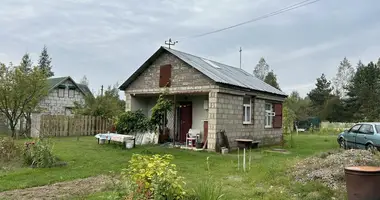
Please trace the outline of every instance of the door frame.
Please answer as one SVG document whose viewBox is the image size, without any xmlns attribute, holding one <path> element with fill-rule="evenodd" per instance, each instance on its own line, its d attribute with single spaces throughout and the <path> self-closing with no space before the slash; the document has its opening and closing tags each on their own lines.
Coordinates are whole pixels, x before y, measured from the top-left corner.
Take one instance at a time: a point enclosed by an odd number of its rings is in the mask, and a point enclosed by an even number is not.
<svg viewBox="0 0 380 200">
<path fill-rule="evenodd" d="M 190 128 L 192 127 L 193 119 L 193 103 L 190 101 L 182 101 L 178 102 L 179 125 L 178 127 L 179 129 L 179 135 L 178 140 L 181 142 L 185 142 L 186 140 L 186 135 L 187 133 L 182 134 L 182 118 L 183 116 L 181 114 L 181 106 L 186 105 L 190 106 L 191 107 L 190 124 Z"/>
</svg>

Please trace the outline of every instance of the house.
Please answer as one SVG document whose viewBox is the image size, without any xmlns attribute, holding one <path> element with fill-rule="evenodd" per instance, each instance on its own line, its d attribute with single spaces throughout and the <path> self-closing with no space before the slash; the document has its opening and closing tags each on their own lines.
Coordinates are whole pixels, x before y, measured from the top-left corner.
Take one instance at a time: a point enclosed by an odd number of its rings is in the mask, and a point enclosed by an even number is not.
<svg viewBox="0 0 380 200">
<path fill-rule="evenodd" d="M 42 114 L 61 115 L 72 115 L 72 110 L 74 107 L 74 102 L 80 102 L 84 103 L 84 99 L 86 95 L 92 95 L 90 89 L 85 85 L 76 83 L 70 76 L 66 77 L 48 78 L 49 90 L 49 95 L 41 101 L 39 105 L 42 109 Z"/>
<path fill-rule="evenodd" d="M 287 96 L 281 91 L 267 84 L 244 70 L 172 49 L 161 47 L 118 88 L 126 93 L 126 110 L 134 111 L 140 109 L 147 115 L 151 115 L 151 109 L 155 104 L 159 95 L 167 88 L 176 105 L 174 111 L 168 114 L 168 126 L 171 136 L 183 143 L 190 128 L 200 130 L 204 141 L 208 140 L 208 149 L 215 150 L 216 134 L 221 130 L 225 130 L 229 143 L 232 148 L 236 147 L 235 139 L 248 138 L 259 140 L 264 144 L 273 144 L 281 142 L 282 134 L 282 104 Z M 175 111 L 177 120 L 173 118 Z M 177 131 L 172 131 L 175 126 Z"/>
</svg>

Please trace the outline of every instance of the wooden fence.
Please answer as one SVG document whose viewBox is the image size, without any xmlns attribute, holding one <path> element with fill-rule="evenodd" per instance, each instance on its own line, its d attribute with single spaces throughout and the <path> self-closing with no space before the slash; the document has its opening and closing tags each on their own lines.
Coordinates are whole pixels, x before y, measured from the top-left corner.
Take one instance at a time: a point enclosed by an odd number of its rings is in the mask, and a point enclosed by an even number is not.
<svg viewBox="0 0 380 200">
<path fill-rule="evenodd" d="M 91 116 L 73 116 L 51 115 L 42 115 L 40 123 L 40 131 L 39 129 L 40 134 L 45 135 L 60 137 L 67 136 L 81 136 L 94 135 L 98 133 L 104 133 L 108 131 L 111 131 L 112 127 L 112 121 L 104 118 Z"/>
</svg>

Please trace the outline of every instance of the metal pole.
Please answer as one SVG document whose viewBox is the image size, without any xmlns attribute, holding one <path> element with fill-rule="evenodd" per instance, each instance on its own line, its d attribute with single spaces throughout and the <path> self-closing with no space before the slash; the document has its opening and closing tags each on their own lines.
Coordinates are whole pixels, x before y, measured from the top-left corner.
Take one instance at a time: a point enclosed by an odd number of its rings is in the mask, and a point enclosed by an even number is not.
<svg viewBox="0 0 380 200">
<path fill-rule="evenodd" d="M 241 55 L 242 57 L 242 49 L 241 46 L 239 51 L 240 53 L 240 70 L 241 68 L 241 64 L 242 60 Z"/>
<path fill-rule="evenodd" d="M 238 156 L 237 154 L 238 160 L 238 172 L 240 168 L 240 162 L 239 151 L 239 147 L 238 149 Z"/>
<path fill-rule="evenodd" d="M 243 155 L 243 170 L 245 173 L 246 169 L 246 150 L 244 147 L 243 152 L 244 150 Z"/>
<path fill-rule="evenodd" d="M 249 150 L 249 172 L 251 168 L 251 147 Z"/>
</svg>

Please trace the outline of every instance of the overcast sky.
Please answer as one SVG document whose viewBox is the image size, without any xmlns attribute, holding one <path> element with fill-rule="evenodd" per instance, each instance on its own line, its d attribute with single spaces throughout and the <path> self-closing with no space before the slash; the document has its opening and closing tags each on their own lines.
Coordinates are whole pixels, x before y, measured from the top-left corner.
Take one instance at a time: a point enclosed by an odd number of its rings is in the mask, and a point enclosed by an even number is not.
<svg viewBox="0 0 380 200">
<path fill-rule="evenodd" d="M 35 63 L 44 44 L 48 46 L 48 51 L 53 59 L 53 70 L 57 76 L 70 76 L 79 81 L 85 74 L 89 80 L 91 89 L 98 92 L 100 85 L 111 85 L 125 81 L 134 71 L 170 37 L 179 41 L 175 49 L 187 52 L 238 67 L 239 63 L 239 47 L 243 47 L 243 68 L 251 73 L 259 58 L 263 56 L 277 75 L 280 86 L 287 94 L 296 89 L 304 96 L 314 85 L 315 79 L 324 73 L 330 78 L 335 75 L 338 64 L 345 56 L 355 65 L 360 58 L 364 63 L 377 60 L 380 56 L 380 0 L 325 0 L 273 17 L 222 32 L 198 38 L 189 37 L 251 19 L 301 1 L 299 0 L 131 0 L 0 0 L 0 62 L 6 63 L 11 62 L 18 63 L 24 53 L 29 51 Z"/>
</svg>

